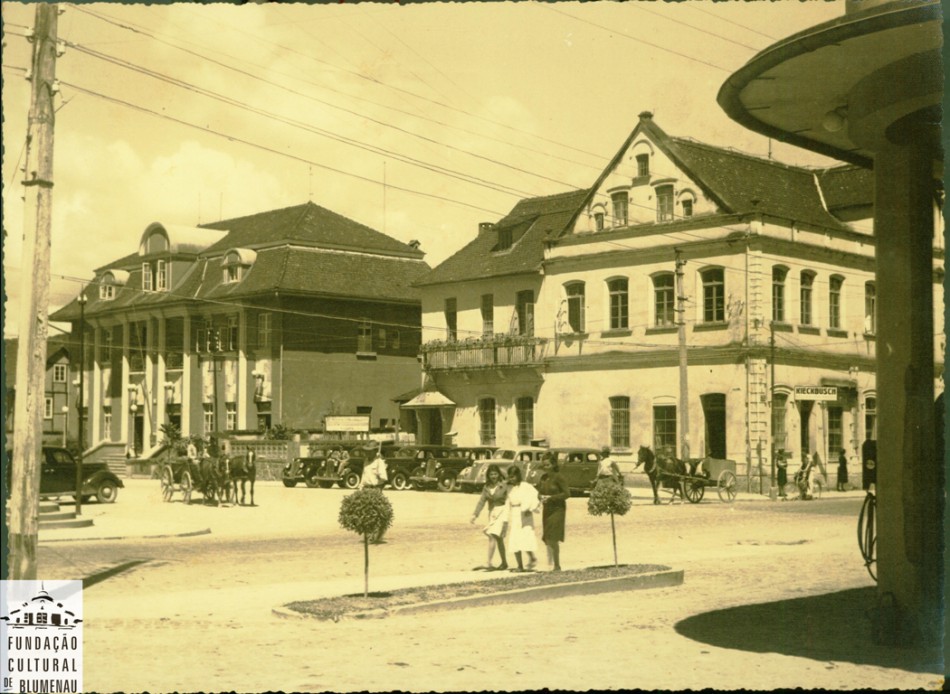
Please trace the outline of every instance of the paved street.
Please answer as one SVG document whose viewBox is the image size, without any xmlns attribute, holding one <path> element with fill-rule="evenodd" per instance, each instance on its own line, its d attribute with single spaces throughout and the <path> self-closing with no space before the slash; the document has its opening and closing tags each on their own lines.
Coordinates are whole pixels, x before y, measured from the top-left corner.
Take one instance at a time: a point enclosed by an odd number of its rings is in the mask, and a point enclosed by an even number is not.
<svg viewBox="0 0 950 694">
<path fill-rule="evenodd" d="M 617 522 L 620 562 L 661 563 L 686 570 L 682 587 L 561 599 L 531 604 L 392 618 L 380 621 L 328 623 L 277 619 L 269 610 L 288 601 L 362 590 L 362 549 L 357 537 L 336 527 L 336 514 L 345 491 L 282 487 L 278 482 L 258 484 L 255 507 L 219 508 L 161 502 L 156 481 L 129 480 L 116 505 L 83 508 L 96 521 L 93 529 L 41 533 L 40 572 L 46 578 L 95 577 L 84 593 L 86 689 L 101 691 L 424 690 L 566 688 L 773 688 L 777 687 L 896 688 L 935 687 L 940 680 L 937 656 L 872 647 L 865 612 L 873 603 L 872 583 L 861 562 L 854 537 L 861 492 L 827 493 L 821 501 L 776 503 L 744 494 L 731 506 L 712 496 L 700 504 L 653 506 L 646 490 L 635 488 L 635 507 Z M 469 570 L 484 561 L 484 536 L 467 522 L 476 500 L 475 495 L 390 492 L 396 519 L 385 544 L 371 548 L 371 590 L 383 590 L 419 582 L 436 583 L 484 576 Z M 567 569 L 612 563 L 609 519 L 589 517 L 584 498 L 570 500 L 563 563 Z M 122 537 L 126 539 L 63 541 L 83 534 L 87 537 Z M 141 539 L 171 532 L 190 536 Z"/>
</svg>

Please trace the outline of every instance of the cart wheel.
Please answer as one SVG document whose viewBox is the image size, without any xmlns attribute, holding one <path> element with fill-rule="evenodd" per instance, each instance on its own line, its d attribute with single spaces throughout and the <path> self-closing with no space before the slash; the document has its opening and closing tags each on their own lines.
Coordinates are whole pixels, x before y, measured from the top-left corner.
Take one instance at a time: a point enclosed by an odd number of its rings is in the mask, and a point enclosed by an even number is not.
<svg viewBox="0 0 950 694">
<path fill-rule="evenodd" d="M 165 466 L 162 471 L 161 480 L 161 488 L 163 501 L 168 502 L 171 500 L 174 490 L 173 472 L 170 466 Z"/>
<path fill-rule="evenodd" d="M 438 490 L 445 492 L 451 492 L 457 490 L 457 475 L 453 472 L 445 472 L 438 478 Z"/>
<path fill-rule="evenodd" d="M 736 497 L 738 489 L 738 481 L 735 474 L 730 470 L 723 470 L 720 474 L 717 483 L 717 490 L 719 497 L 723 502 L 730 503 L 734 501 Z"/>
<path fill-rule="evenodd" d="M 356 489 L 359 485 L 360 477 L 354 470 L 347 470 L 343 473 L 342 480 L 342 486 L 347 489 Z"/>
<path fill-rule="evenodd" d="M 682 484 L 682 490 L 686 499 L 691 503 L 695 504 L 701 501 L 704 495 L 705 488 L 703 480 L 684 480 Z"/>
<path fill-rule="evenodd" d="M 180 485 L 180 489 L 182 493 L 184 503 L 188 504 L 190 503 L 193 489 L 192 477 L 189 471 L 186 470 L 182 472 Z"/>
<path fill-rule="evenodd" d="M 405 472 L 399 471 L 394 473 L 391 482 L 393 489 L 402 491 L 408 489 L 410 485 L 409 480 Z"/>
</svg>

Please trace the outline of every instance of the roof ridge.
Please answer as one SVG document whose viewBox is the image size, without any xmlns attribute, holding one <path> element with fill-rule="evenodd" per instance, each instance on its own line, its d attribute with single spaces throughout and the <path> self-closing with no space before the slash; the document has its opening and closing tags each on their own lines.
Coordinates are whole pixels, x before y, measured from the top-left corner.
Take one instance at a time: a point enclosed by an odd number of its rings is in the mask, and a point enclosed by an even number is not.
<svg viewBox="0 0 950 694">
<path fill-rule="evenodd" d="M 812 168 L 791 164 L 742 151 L 733 147 L 713 145 L 687 136 L 671 136 L 670 138 L 675 144 L 682 143 L 698 146 L 732 155 L 741 157 L 752 160 L 758 163 L 777 166 L 799 172 L 809 174 L 815 170 Z"/>
</svg>

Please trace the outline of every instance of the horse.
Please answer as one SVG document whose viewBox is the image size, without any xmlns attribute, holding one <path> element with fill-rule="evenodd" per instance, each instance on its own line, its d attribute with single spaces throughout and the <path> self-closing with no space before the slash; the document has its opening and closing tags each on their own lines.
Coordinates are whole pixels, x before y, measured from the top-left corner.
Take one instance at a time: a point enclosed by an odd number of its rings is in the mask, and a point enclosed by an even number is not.
<svg viewBox="0 0 950 694">
<path fill-rule="evenodd" d="M 237 502 L 238 492 L 238 483 L 240 480 L 241 491 L 240 504 L 244 506 L 246 497 L 246 483 L 250 481 L 250 505 L 254 507 L 254 488 L 256 476 L 256 452 L 249 448 L 244 456 L 237 456 L 230 459 L 230 478 L 233 485 L 233 497 Z"/>
<path fill-rule="evenodd" d="M 641 445 L 638 452 L 638 458 L 636 466 L 644 465 L 644 469 L 650 481 L 654 498 L 654 504 L 661 504 L 657 490 L 661 487 L 672 490 L 673 497 L 678 492 L 682 495 L 681 477 L 687 475 L 687 467 L 685 462 L 665 453 L 657 457 L 650 448 Z"/>
<path fill-rule="evenodd" d="M 196 486 L 202 493 L 206 501 L 216 500 L 219 502 L 226 501 L 228 496 L 228 467 L 226 455 L 218 458 L 202 458 L 197 464 L 197 473 Z"/>
</svg>

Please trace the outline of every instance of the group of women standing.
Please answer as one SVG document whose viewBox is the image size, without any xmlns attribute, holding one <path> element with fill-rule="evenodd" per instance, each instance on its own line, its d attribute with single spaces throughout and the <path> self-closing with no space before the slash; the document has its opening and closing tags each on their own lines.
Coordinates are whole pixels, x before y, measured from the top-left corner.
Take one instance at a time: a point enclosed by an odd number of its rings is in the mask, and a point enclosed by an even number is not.
<svg viewBox="0 0 950 694">
<path fill-rule="evenodd" d="M 537 545 L 534 523 L 534 514 L 542 510 L 542 539 L 548 549 L 548 562 L 554 571 L 560 571 L 560 543 L 564 541 L 566 501 L 570 494 L 566 482 L 560 474 L 555 457 L 547 455 L 542 463 L 543 473 L 536 488 L 523 479 L 521 468 L 514 466 L 509 467 L 506 479 L 497 465 L 490 465 L 486 472 L 486 482 L 470 522 L 474 523 L 487 504 L 489 519 L 484 531 L 489 539 L 487 563 L 476 570 L 508 570 L 505 542 L 506 533 L 518 566 L 511 571 L 521 572 L 533 570 L 537 563 L 536 555 Z M 501 560 L 500 566 L 494 567 L 492 561 L 497 547 Z"/>
</svg>

